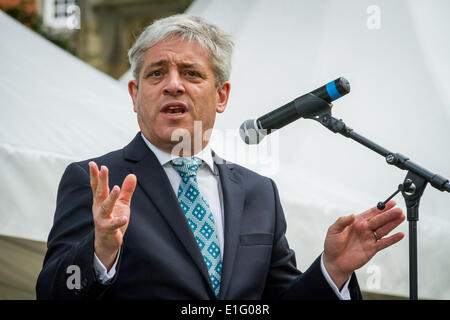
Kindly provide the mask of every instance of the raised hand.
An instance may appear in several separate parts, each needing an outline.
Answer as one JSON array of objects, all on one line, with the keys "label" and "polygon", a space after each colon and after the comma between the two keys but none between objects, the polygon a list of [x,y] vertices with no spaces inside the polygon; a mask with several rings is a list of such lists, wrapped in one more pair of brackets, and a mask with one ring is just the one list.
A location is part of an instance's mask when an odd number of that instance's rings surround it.
[{"label": "raised hand", "polygon": [[94,249],[95,253],[107,270],[111,268],[117,255],[119,249],[122,244],[123,238],[127,228],[130,216],[130,209],[131,199],[136,186],[137,180],[136,176],[132,174],[127,175],[120,189],[116,184],[110,192],[108,178],[108,168],[102,165],[99,172],[96,162],[89,162],[90,174],[90,182],[93,194],[93,204],[92,209],[95,228],[95,232]]},{"label": "raised hand", "polygon": [[329,227],[325,241],[324,248],[323,261],[326,269],[335,284],[340,289],[355,270],[361,267],[369,261],[377,252],[386,248],[398,242],[404,237],[404,233],[398,232],[388,237],[384,237],[404,221],[405,216],[400,208],[394,208],[396,203],[391,200],[386,205],[385,210],[380,210],[375,207],[368,210],[358,215],[351,215],[339,218],[334,224]]}]

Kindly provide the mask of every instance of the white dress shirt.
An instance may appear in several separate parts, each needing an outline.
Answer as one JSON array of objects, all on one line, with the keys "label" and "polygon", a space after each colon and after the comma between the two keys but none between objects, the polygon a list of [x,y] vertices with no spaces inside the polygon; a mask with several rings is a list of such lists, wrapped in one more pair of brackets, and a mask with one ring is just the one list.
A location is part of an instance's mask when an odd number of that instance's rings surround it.
[{"label": "white dress shirt", "polygon": [[[221,185],[217,167],[215,165],[212,156],[212,150],[208,144],[201,152],[195,155],[203,161],[197,172],[197,179],[200,191],[203,196],[210,206],[214,220],[220,248],[221,257],[223,260],[224,242],[224,220],[223,199]],[[174,157],[170,154],[157,148],[148,141],[141,132],[142,139],[153,152],[161,164],[167,175],[175,195],[178,193],[178,188],[181,180],[181,176],[172,166],[170,162]],[[94,252],[94,268],[97,278],[101,283],[105,284],[114,277],[117,263],[120,251],[114,264],[108,272]],[[350,294],[348,288],[349,279],[345,284],[341,292],[332,281],[325,268],[321,256],[321,270],[333,290],[340,299],[346,300],[350,300]]]}]

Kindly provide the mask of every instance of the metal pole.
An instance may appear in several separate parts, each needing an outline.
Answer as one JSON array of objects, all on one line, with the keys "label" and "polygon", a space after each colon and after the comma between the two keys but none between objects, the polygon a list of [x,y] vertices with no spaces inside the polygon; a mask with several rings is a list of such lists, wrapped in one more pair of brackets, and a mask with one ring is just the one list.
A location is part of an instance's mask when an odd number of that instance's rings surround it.
[{"label": "metal pole", "polygon": [[[409,223],[409,260],[410,294],[410,300],[418,300],[418,267],[417,244],[417,220],[410,220]],[[410,210],[415,210],[413,209],[407,209]]]}]

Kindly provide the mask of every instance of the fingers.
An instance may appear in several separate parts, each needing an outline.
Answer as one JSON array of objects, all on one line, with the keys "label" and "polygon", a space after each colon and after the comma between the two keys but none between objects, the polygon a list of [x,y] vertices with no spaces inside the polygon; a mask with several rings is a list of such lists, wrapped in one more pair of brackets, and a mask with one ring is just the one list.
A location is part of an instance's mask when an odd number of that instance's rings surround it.
[{"label": "fingers", "polygon": [[92,191],[95,196],[99,177],[99,173],[98,168],[96,163],[92,161],[89,162],[90,176],[90,182]]},{"label": "fingers", "polygon": [[99,201],[103,201],[108,197],[109,193],[109,180],[108,176],[109,174],[108,169],[107,167],[102,165],[100,169],[98,183],[95,196]]},{"label": "fingers", "polygon": [[[89,164],[91,189],[93,193],[93,204],[94,216],[96,212],[100,214],[100,216],[110,216],[118,199],[124,204],[130,206],[132,196],[134,192],[137,182],[136,175],[132,174],[127,175],[123,182],[122,187],[114,186],[110,193],[109,188],[109,181],[108,174],[109,176],[108,168],[102,165],[99,172],[96,162],[91,161]],[[113,225],[123,225],[127,221],[123,222],[117,220]]]},{"label": "fingers", "polygon": [[386,203],[385,207],[383,210],[379,210],[376,206],[368,210],[361,214],[361,217],[367,220],[368,220],[379,214],[387,211],[395,207],[396,203],[394,200],[390,200],[390,201]]},{"label": "fingers", "polygon": [[352,213],[351,215],[338,218],[336,222],[330,226],[329,231],[331,233],[339,233],[343,231],[346,227],[352,224],[355,220],[355,217]]},{"label": "fingers", "polygon": [[110,220],[108,225],[107,228],[111,230],[114,230],[120,228],[126,224],[128,220],[127,216],[120,216],[118,217],[114,217]]},{"label": "fingers", "polygon": [[104,216],[110,215],[119,196],[120,192],[120,190],[118,186],[114,186],[111,192],[106,199],[106,200],[102,202],[100,206],[101,208],[101,214]]},{"label": "fingers", "polygon": [[398,226],[405,220],[405,217],[401,211],[400,210],[400,214],[391,218],[391,220],[387,221],[387,222],[376,229],[371,229],[376,231],[379,237],[383,237],[388,234]]},{"label": "fingers", "polygon": [[372,218],[368,221],[368,225],[369,229],[376,231],[381,237],[387,234],[402,222],[405,218],[401,208],[394,208],[390,210],[381,214],[379,214]]},{"label": "fingers", "polygon": [[100,171],[99,171],[96,163],[92,161],[89,162],[90,178],[90,183],[94,198],[94,203],[95,201],[99,202],[104,201],[108,197],[109,193],[108,170],[107,166],[101,166]]},{"label": "fingers", "polygon": [[107,219],[101,219],[97,220],[96,227],[104,234],[105,232],[110,233],[108,232],[113,232],[127,224],[128,220],[128,216],[113,216]]},{"label": "fingers", "polygon": [[123,182],[121,190],[119,200],[120,198],[120,201],[128,205],[129,207],[131,200],[132,196],[134,192],[137,182],[137,178],[134,174],[130,174],[128,175],[127,175]]},{"label": "fingers", "polygon": [[380,251],[398,242],[402,239],[404,238],[404,234],[401,232],[399,232],[389,237],[383,238],[377,241],[376,244],[376,250],[379,251]]}]

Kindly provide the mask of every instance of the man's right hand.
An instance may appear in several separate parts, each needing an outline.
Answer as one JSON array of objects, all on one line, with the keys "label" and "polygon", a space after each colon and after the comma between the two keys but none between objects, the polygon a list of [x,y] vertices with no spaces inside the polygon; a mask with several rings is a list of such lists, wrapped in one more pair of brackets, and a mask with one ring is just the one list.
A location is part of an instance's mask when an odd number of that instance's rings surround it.
[{"label": "man's right hand", "polygon": [[116,184],[110,192],[108,178],[108,168],[102,165],[99,172],[96,162],[89,162],[90,174],[90,182],[93,194],[93,204],[92,208],[95,227],[94,252],[108,271],[113,265],[119,250],[122,244],[123,238],[127,228],[130,216],[130,209],[131,199],[136,186],[137,180],[136,176],[132,174],[127,175],[120,189]]}]

